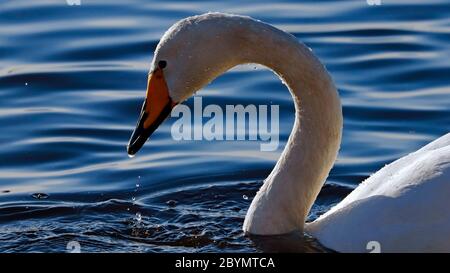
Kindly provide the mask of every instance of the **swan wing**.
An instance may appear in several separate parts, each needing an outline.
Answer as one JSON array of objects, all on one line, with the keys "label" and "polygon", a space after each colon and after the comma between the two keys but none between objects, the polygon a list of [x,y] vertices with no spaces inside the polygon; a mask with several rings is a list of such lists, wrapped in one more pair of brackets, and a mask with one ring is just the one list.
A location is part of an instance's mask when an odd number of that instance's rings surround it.
[{"label": "swan wing", "polygon": [[350,252],[367,252],[368,242],[375,241],[379,244],[381,252],[450,252],[450,133],[425,146],[419,150],[387,165],[363,182],[341,202],[316,220],[306,226],[306,231],[314,236],[326,246],[337,251]]}]

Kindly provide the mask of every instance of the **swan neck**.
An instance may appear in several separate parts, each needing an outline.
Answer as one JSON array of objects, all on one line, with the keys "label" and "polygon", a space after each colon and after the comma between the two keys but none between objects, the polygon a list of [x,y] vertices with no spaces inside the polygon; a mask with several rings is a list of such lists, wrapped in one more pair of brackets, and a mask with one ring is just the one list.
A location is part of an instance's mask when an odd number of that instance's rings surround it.
[{"label": "swan neck", "polygon": [[268,25],[259,22],[246,28],[248,38],[237,50],[239,63],[258,63],[268,67],[276,73],[287,86],[292,96],[295,106],[295,121],[290,136],[282,153],[274,168],[253,200],[246,217],[244,224],[244,231],[254,234],[279,234],[288,233],[295,230],[302,230],[307,216],[334,163],[340,146],[342,126],[342,112],[338,93],[330,76],[325,68],[313,54],[310,49],[300,42],[293,36]]}]

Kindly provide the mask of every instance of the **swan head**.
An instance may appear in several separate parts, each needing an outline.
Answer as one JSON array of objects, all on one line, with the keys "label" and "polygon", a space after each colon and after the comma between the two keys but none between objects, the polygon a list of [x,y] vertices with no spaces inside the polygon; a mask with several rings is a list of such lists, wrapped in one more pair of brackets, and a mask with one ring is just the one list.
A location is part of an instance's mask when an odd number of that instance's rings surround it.
[{"label": "swan head", "polygon": [[129,155],[133,155],[139,151],[149,137],[168,116],[174,106],[190,97],[198,90],[206,85],[216,77],[235,65],[235,59],[232,54],[233,48],[229,45],[233,44],[226,32],[234,31],[232,22],[234,17],[245,18],[244,17],[215,13],[210,13],[186,18],[176,23],[164,34],[156,48],[148,79],[147,92],[136,127],[130,139],[127,149]]}]

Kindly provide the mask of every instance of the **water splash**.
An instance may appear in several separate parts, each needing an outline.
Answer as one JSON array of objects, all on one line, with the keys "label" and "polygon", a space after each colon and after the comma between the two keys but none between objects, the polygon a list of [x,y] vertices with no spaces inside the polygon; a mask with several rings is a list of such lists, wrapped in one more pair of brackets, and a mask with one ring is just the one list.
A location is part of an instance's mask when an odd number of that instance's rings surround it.
[{"label": "water splash", "polygon": [[141,222],[142,220],[142,216],[140,212],[137,212],[135,216],[135,220],[137,220],[137,222]]}]

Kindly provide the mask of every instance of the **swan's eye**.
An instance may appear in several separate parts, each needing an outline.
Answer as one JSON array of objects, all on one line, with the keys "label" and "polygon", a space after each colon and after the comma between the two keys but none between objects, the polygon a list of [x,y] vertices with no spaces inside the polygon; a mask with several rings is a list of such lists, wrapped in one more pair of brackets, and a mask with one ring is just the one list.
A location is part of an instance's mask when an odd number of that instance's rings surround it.
[{"label": "swan's eye", "polygon": [[158,63],[158,67],[161,69],[163,69],[167,66],[167,62],[164,60],[160,60]]}]

